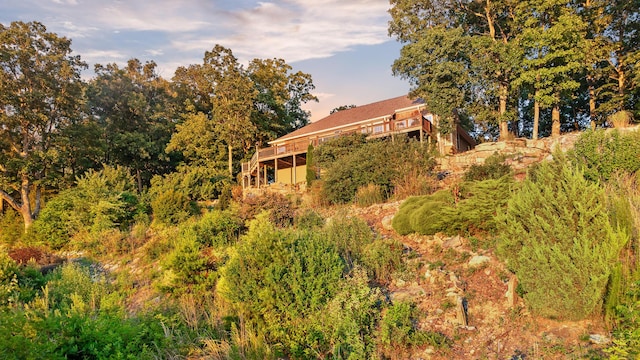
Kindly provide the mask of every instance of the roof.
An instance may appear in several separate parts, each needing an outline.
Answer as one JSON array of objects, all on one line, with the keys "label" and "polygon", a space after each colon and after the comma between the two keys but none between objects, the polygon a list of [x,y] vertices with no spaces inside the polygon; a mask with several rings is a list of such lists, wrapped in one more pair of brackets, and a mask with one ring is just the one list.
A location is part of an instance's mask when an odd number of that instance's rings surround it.
[{"label": "roof", "polygon": [[421,99],[412,100],[407,95],[397,97],[360,106],[354,108],[338,111],[328,116],[272,141],[269,143],[278,143],[287,140],[331,129],[345,126],[367,120],[393,115],[398,110],[425,104]]}]

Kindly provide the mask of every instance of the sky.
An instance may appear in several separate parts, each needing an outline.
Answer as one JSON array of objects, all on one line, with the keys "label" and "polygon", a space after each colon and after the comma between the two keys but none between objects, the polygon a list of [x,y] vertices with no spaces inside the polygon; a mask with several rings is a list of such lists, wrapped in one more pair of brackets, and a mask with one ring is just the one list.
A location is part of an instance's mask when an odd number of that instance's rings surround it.
[{"label": "sky", "polygon": [[[232,50],[233,54],[245,65],[252,59],[282,58],[295,70],[311,74],[319,102],[306,104],[303,108],[310,111],[312,121],[325,117],[332,109],[344,105],[361,105],[402,95],[409,92],[409,83],[391,75],[391,65],[399,55],[401,45],[387,34],[389,0],[282,0],[278,1],[230,0],[0,0],[0,23],[7,26],[13,21],[40,21],[50,31],[71,39],[73,51],[89,64],[89,70],[96,64],[116,63],[123,66],[130,58],[156,62],[159,75],[170,80],[177,67],[201,63],[205,52],[219,44]],[[91,69],[85,77],[94,75]]]}]

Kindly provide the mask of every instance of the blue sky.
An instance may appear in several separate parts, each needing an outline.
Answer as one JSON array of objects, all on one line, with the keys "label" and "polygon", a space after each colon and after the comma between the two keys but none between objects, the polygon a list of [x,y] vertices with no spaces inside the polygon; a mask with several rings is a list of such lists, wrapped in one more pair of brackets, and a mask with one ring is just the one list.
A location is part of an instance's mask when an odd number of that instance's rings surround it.
[{"label": "blue sky", "polygon": [[350,104],[361,105],[405,94],[409,91],[408,83],[391,75],[391,65],[399,55],[401,45],[387,35],[389,0],[292,0],[270,1],[236,0],[0,0],[0,23],[7,25],[13,21],[39,21],[46,25],[48,30],[72,39],[72,49],[93,68],[93,64],[124,63],[129,59],[135,57],[143,61],[154,60],[161,76],[170,79],[178,66],[201,63],[204,52],[219,44],[230,48],[243,64],[255,58],[282,58],[295,69],[312,74],[319,102],[304,107],[312,112],[312,121],[324,117],[335,107]]}]

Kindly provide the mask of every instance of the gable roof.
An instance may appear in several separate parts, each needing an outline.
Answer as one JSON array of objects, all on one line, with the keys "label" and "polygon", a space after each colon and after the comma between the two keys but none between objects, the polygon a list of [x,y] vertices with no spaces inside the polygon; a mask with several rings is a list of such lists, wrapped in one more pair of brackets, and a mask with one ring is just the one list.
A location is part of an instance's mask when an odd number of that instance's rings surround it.
[{"label": "gable roof", "polygon": [[398,110],[425,104],[421,99],[412,100],[405,95],[364,105],[349,109],[338,111],[326,117],[305,126],[286,135],[269,142],[271,144],[276,143],[335,128],[337,128],[364,121],[393,115]]}]

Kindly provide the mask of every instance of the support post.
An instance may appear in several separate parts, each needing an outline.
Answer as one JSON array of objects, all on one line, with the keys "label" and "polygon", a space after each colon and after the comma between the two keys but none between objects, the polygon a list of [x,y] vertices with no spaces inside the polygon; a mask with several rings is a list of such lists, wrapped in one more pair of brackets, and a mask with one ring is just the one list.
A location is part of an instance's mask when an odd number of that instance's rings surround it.
[{"label": "support post", "polygon": [[293,158],[293,185],[295,186],[297,184],[296,173],[297,173],[296,166],[296,156],[294,153]]},{"label": "support post", "polygon": [[267,171],[267,167],[265,163],[265,166],[263,168],[264,173],[264,177],[265,185],[269,184],[268,183]]},{"label": "support post", "polygon": [[275,159],[274,162],[274,182],[277,183],[278,183],[278,159]]}]

